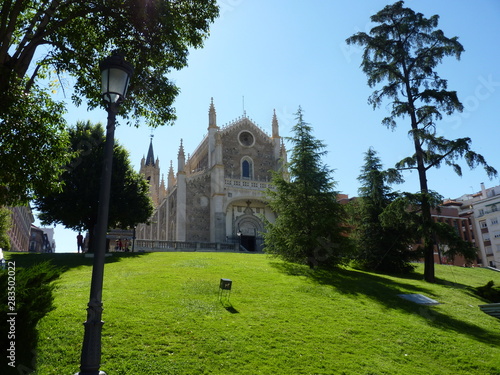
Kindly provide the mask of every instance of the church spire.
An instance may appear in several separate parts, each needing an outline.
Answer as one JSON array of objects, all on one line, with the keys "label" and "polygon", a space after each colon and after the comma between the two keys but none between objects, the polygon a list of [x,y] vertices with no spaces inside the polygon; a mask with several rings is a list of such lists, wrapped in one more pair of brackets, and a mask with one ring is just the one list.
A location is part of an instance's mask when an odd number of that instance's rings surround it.
[{"label": "church spire", "polygon": [[151,136],[151,139],[148,152],[146,158],[143,157],[141,161],[141,167],[139,171],[148,182],[149,184],[149,195],[152,200],[155,209],[160,203],[161,196],[160,191],[161,190],[160,183],[160,175],[159,162],[158,157],[155,162],[152,142],[153,136]]},{"label": "church spire", "polygon": [[277,118],[275,109],[273,110],[272,127],[272,136],[273,138],[277,138],[280,137],[279,134],[279,127]]},{"label": "church spire", "polygon": [[275,161],[278,161],[280,158],[280,152],[281,154],[280,148],[280,144],[281,138],[279,134],[279,126],[275,110],[273,110],[272,125],[272,132],[273,152],[273,156]]},{"label": "church spire", "polygon": [[153,136],[151,136],[151,139],[149,148],[147,156],[145,163],[145,165],[148,165],[155,166],[155,162],[153,148],[152,142],[153,138]]},{"label": "church spire", "polygon": [[168,189],[170,189],[173,187],[175,183],[175,179],[173,165],[172,161],[170,161],[170,166],[168,174]]},{"label": "church spire", "polygon": [[183,144],[183,140],[181,139],[178,155],[178,172],[184,172],[185,162],[185,156]]},{"label": "church spire", "polygon": [[212,128],[217,128],[216,119],[216,113],[215,108],[213,102],[213,96],[211,99],[211,103],[209,109],[209,129]]}]

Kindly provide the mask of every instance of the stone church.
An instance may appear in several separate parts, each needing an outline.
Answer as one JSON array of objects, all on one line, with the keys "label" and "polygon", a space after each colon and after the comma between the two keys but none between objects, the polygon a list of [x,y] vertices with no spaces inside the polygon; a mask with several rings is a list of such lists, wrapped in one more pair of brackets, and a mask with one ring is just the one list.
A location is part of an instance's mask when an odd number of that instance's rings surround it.
[{"label": "stone church", "polygon": [[266,204],[266,189],[271,187],[271,171],[280,171],[285,174],[284,166],[287,160],[286,151],[279,133],[278,121],[275,112],[272,117],[272,134],[268,135],[245,115],[222,127],[217,126],[215,107],[212,100],[209,109],[207,133],[198,147],[187,157],[181,140],[177,158],[177,167],[175,171],[171,161],[166,184],[160,173],[159,160],[154,158],[152,138],[146,158],[141,161],[140,172],[150,184],[150,193],[155,209],[149,225],[141,223],[137,228],[137,239],[161,241],[193,242],[202,243],[238,243],[248,251],[260,250],[262,245],[263,217],[273,223],[276,216]]}]

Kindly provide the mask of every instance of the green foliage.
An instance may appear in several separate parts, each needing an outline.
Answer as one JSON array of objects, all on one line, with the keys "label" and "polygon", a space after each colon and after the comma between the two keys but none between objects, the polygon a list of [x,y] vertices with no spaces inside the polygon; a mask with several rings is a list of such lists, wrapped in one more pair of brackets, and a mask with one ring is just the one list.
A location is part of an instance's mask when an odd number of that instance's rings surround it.
[{"label": "green foliage", "polygon": [[[360,198],[351,203],[351,210],[354,214],[355,219],[352,224],[354,228],[353,233],[357,249],[356,256],[356,264],[363,269],[374,271],[392,273],[407,273],[413,269],[409,262],[416,258],[416,254],[410,246],[415,242],[415,235],[413,222],[400,220],[382,221],[381,217],[392,202],[397,198],[398,194],[392,192],[387,182],[399,182],[399,176],[391,171],[383,171],[381,162],[375,151],[370,148],[365,155],[365,163],[358,178],[362,185],[359,191]],[[407,211],[406,207],[398,206],[399,212],[391,212],[391,217],[404,215]]]},{"label": "green foliage", "polygon": [[480,296],[484,298],[492,303],[500,303],[500,287],[494,287],[494,281],[492,280],[485,285],[480,287],[475,288],[475,293]]},{"label": "green foliage", "polygon": [[105,2],[74,1],[36,2],[17,0],[5,0],[0,3],[0,156],[3,165],[0,171],[0,205],[26,202],[32,198],[61,188],[59,176],[70,155],[66,154],[68,140],[64,128],[65,105],[52,99],[51,94],[61,88],[62,82],[74,82],[74,92],[70,97],[77,106],[85,102],[90,110],[101,105],[99,62],[116,50],[120,50],[135,67],[127,99],[121,106],[119,114],[138,127],[141,118],[145,118],[149,126],[172,124],[175,119],[173,104],[179,90],[167,77],[169,71],[186,66],[189,47],[200,48],[209,33],[209,26],[219,14],[216,0],[193,1],[189,0],[165,1],[110,0]]},{"label": "green foliage", "polygon": [[[34,355],[38,340],[37,324],[45,315],[54,309],[53,296],[54,285],[52,282],[60,276],[61,270],[55,267],[48,262],[39,263],[26,268],[12,267],[12,262],[8,262],[9,267],[5,270],[0,271],[0,286],[2,303],[0,308],[0,312],[4,318],[0,323],[0,332],[11,332],[14,336],[6,335],[2,338],[4,345],[4,354],[9,349],[11,342],[15,342],[15,362],[17,370],[8,365],[4,362],[2,374],[10,374],[27,373],[20,371],[28,368],[33,369]],[[6,320],[14,318],[14,330],[10,330],[11,324]],[[7,304],[6,301],[14,301],[16,304]],[[14,311],[16,316],[6,315]]]},{"label": "green foliage", "polygon": [[435,222],[433,225],[433,230],[437,243],[446,245],[443,255],[453,261],[457,255],[462,255],[466,261],[471,263],[477,259],[477,248],[470,242],[462,239],[456,229],[447,223],[439,222]]},{"label": "green foliage", "polygon": [[318,266],[335,266],[340,264],[348,249],[348,242],[344,233],[347,229],[343,225],[343,208],[337,201],[337,192],[333,190],[335,183],[330,175],[331,171],[325,166],[321,166],[321,158],[325,153],[323,143],[312,136],[312,129],[303,119],[302,111],[299,107],[297,114],[297,124],[293,127],[294,136],[287,139],[293,144],[291,160],[289,166],[290,180],[284,178],[283,173],[273,173],[273,183],[275,190],[268,191],[269,197],[269,205],[277,215],[275,223],[266,222],[265,245],[265,251],[286,260],[303,264],[307,264],[312,268]]},{"label": "green foliage", "polygon": [[[92,235],[93,229],[97,221],[97,217],[101,174],[105,140],[104,129],[100,124],[94,125],[89,122],[85,123],[80,122],[74,127],[69,129],[72,151],[76,155],[71,161],[61,177],[65,187],[61,192],[43,196],[35,200],[35,206],[41,213],[39,217],[44,224],[59,223],[77,231],[86,230]],[[149,186],[142,176],[133,169],[130,163],[128,153],[121,145],[115,143],[113,159],[109,220],[109,228],[127,228],[148,220],[152,213],[153,209],[149,196]]]},{"label": "green foliage", "polygon": [[60,191],[62,186],[59,177],[63,167],[69,160],[70,155],[68,149],[69,141],[63,118],[64,106],[60,103],[53,102],[47,94],[35,86],[29,93],[25,93],[14,82],[9,92],[0,93],[0,158],[2,166],[0,170],[0,205],[7,205],[14,206],[26,203],[35,196],[40,196],[52,191]]},{"label": "green foliage", "polygon": [[[111,0],[106,2],[64,1],[53,3],[38,2],[34,4],[17,0],[2,2],[0,25],[0,60],[2,64],[0,71],[0,93],[9,88],[13,77],[27,78],[23,89],[28,92],[35,81],[43,78],[60,80],[62,74],[76,79],[72,100],[78,105],[86,98],[91,109],[100,105],[100,75],[97,64],[116,50],[120,50],[135,67],[134,78],[131,82],[128,99],[123,105],[123,114],[132,111],[132,117],[138,121],[140,117],[146,117],[153,126],[172,122],[176,118],[172,104],[179,89],[167,79],[167,74],[173,69],[180,69],[186,65],[190,47],[199,48],[209,33],[209,27],[218,15],[218,7],[215,0],[197,1],[184,0],[178,1],[163,1]],[[35,68],[31,77],[26,77],[31,68]]]},{"label": "green foliage", "polygon": [[10,248],[10,239],[8,235],[8,232],[11,227],[11,211],[5,207],[0,207],[0,247],[4,250],[9,250]]},{"label": "green foliage", "polygon": [[[431,221],[429,230],[425,228],[426,222],[422,219],[421,202],[424,200],[429,202],[431,208],[437,213],[439,213],[442,196],[435,192],[430,192],[425,199],[421,194],[402,193],[387,206],[385,210],[380,216],[381,221],[384,226],[389,227],[393,226],[396,232],[401,233],[406,230],[408,241],[408,245],[420,243],[423,238],[430,233],[433,236],[427,241],[433,245],[435,244],[446,245],[443,255],[452,260],[458,255],[462,255],[467,261],[472,261],[476,259],[477,255],[477,249],[469,242],[462,239],[456,229],[448,224],[443,222],[437,222]],[[413,255],[410,259],[418,259],[424,256],[424,250],[420,244],[417,249],[413,251]]]},{"label": "green foliage", "polygon": [[389,128],[396,128],[398,118],[409,118],[410,126],[409,132],[414,144],[414,153],[395,164],[398,170],[417,170],[420,182],[422,221],[427,281],[434,282],[433,243],[432,223],[430,202],[427,201],[429,190],[427,183],[427,170],[434,167],[438,168],[443,164],[450,166],[461,176],[461,169],[457,161],[463,158],[471,169],[481,164],[490,178],[497,176],[497,171],[486,163],[485,158],[470,149],[471,140],[467,138],[449,140],[437,135],[436,124],[442,117],[464,109],[455,91],[447,90],[447,81],[439,76],[435,69],[445,57],[454,56],[458,59],[464,50],[457,37],[447,38],[441,30],[437,29],[439,16],[427,18],[409,8],[405,8],[402,0],[386,7],[371,17],[371,21],[376,24],[369,33],[359,32],[345,40],[349,44],[357,44],[364,47],[363,59],[361,64],[363,71],[367,76],[369,86],[374,87],[385,81],[382,88],[375,90],[368,101],[374,108],[380,107],[385,100],[389,100],[391,114],[381,122]]}]

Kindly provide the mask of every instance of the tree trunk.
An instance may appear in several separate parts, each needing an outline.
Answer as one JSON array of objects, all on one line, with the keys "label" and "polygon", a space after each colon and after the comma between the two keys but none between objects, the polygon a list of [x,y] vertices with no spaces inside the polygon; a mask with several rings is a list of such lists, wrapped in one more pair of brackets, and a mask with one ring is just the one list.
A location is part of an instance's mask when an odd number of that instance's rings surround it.
[{"label": "tree trunk", "polygon": [[90,253],[94,253],[93,248],[94,248],[93,243],[94,245],[94,237],[95,239],[94,230],[95,228],[93,227],[88,231],[89,235],[89,239],[87,252]]},{"label": "tree trunk", "polygon": [[424,278],[426,282],[434,283],[435,281],[434,251],[432,237],[431,229],[432,219],[431,210],[429,201],[429,197],[426,190],[425,195],[422,190],[422,201],[421,205],[422,213],[422,222],[424,238],[423,237],[424,245]]},{"label": "tree trunk", "polygon": [[95,220],[93,220],[89,223],[88,224],[86,229],[89,235],[88,248],[87,252],[90,253],[94,253],[95,245],[94,247],[95,237],[95,228],[96,224]]},{"label": "tree trunk", "polygon": [[414,102],[409,83],[407,82],[406,86],[410,110],[411,126],[414,134],[412,134],[414,143],[420,186],[420,192],[422,197],[421,206],[422,228],[423,235],[424,265],[424,278],[426,282],[435,283],[434,253],[431,229],[432,225],[432,221],[431,208],[429,198],[429,191],[427,181],[423,150],[421,146],[421,141],[418,136],[418,126],[417,117],[415,111]]}]

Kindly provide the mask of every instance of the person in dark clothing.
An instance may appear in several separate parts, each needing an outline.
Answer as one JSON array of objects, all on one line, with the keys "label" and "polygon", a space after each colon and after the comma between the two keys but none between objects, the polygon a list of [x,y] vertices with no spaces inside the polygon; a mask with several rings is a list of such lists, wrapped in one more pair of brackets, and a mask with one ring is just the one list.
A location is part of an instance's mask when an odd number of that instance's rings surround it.
[{"label": "person in dark clothing", "polygon": [[77,236],[77,249],[78,253],[79,253],[81,249],[83,254],[83,237],[80,232],[79,232]]}]

